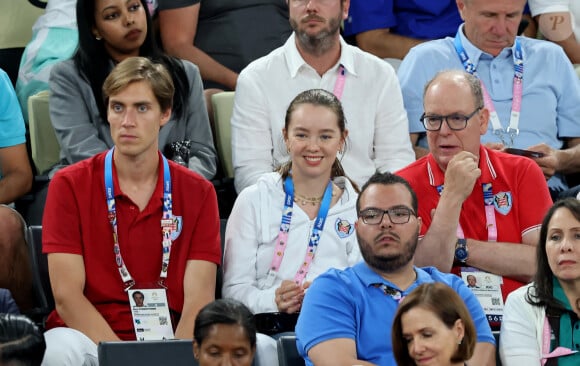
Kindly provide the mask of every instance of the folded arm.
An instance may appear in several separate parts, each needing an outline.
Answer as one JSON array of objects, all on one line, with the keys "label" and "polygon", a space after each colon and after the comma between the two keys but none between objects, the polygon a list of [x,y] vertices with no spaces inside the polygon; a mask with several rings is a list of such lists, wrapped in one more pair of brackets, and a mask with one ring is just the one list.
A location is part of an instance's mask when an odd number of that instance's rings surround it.
[{"label": "folded arm", "polygon": [[194,5],[173,9],[159,11],[159,24],[161,37],[164,48],[168,53],[176,57],[189,60],[199,66],[203,79],[213,81],[226,86],[233,91],[236,86],[238,74],[218,62],[199,48],[194,45],[199,17],[200,3]]},{"label": "folded arm", "polygon": [[8,203],[12,202],[26,193],[30,190],[32,183],[32,172],[27,153],[25,143],[13,146],[0,148],[0,170],[2,174],[0,181],[0,203]]},{"label": "folded arm", "polygon": [[411,48],[425,41],[413,38],[399,35],[391,32],[389,28],[382,29],[375,29],[363,32],[356,35],[357,44],[360,48],[381,58],[390,58],[403,59]]},{"label": "folded arm", "polygon": [[357,359],[356,345],[355,340],[347,338],[337,338],[322,342],[312,347],[308,353],[309,358],[315,366],[350,366],[354,365],[367,366],[372,366],[376,364]]}]

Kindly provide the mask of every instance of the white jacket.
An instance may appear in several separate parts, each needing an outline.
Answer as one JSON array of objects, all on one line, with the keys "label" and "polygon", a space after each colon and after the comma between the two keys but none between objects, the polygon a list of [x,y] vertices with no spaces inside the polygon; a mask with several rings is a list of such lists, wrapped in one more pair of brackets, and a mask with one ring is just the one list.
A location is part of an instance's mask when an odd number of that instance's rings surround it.
[{"label": "white jacket", "polygon": [[[257,183],[243,190],[238,197],[228,220],[225,238],[224,259],[224,279],[222,295],[227,298],[233,298],[242,302],[255,313],[272,312],[278,311],[274,298],[275,291],[283,280],[292,280],[304,259],[308,246],[308,240],[314,223],[298,205],[294,205],[287,246],[273,287],[266,287],[266,277],[271,264],[280,227],[285,195],[283,188],[283,181],[279,173],[268,173],[260,177]],[[361,258],[354,228],[356,217],[356,203],[357,195],[347,178],[338,177],[333,180],[335,184],[345,190],[336,204],[330,208],[315,256],[305,280],[309,282],[330,268],[342,269],[358,262]]]},{"label": "white jacket", "polygon": [[516,290],[508,295],[504,309],[503,319],[501,328],[499,349],[502,365],[507,366],[539,366],[541,362],[543,329],[545,317],[545,308],[531,305],[526,300],[526,295],[529,288],[533,286],[533,282]]}]

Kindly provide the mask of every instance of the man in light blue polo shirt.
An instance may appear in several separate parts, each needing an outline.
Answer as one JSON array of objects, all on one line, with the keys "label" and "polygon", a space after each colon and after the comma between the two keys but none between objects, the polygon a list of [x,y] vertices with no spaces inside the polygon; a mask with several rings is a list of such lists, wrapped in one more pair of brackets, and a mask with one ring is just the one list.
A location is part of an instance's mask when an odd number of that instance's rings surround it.
[{"label": "man in light blue polo shirt", "polygon": [[494,339],[485,315],[476,297],[460,278],[452,274],[444,274],[432,267],[420,268],[414,267],[412,263],[422,219],[417,216],[417,197],[406,180],[388,172],[374,174],[363,187],[357,202],[358,219],[355,224],[358,241],[364,261],[350,268],[343,270],[332,269],[315,279],[306,294],[296,328],[298,350],[308,365],[324,366],[329,365],[395,365],[391,342],[391,326],[398,305],[401,299],[422,283],[442,282],[450,286],[462,297],[475,323],[478,336],[475,352],[469,363],[475,365],[493,364],[495,357]]},{"label": "man in light blue polo shirt", "polygon": [[488,110],[497,112],[497,118],[491,117],[487,133],[482,136],[482,143],[493,143],[495,148],[512,147],[540,152],[545,156],[533,158],[542,169],[548,181],[553,197],[568,186],[561,175],[580,171],[580,83],[570,62],[560,47],[548,42],[516,36],[526,0],[505,1],[501,0],[457,0],[457,5],[464,22],[459,28],[456,36],[424,43],[411,49],[398,70],[412,141],[419,144],[415,148],[418,157],[425,154],[426,141],[422,137],[425,131],[419,119],[423,110],[423,86],[439,71],[447,69],[465,69],[476,74],[481,80],[489,98],[485,104]]},{"label": "man in light blue polo shirt", "polygon": [[30,268],[24,236],[24,221],[18,213],[7,205],[11,203],[29,191],[32,183],[32,172],[27,153],[25,141],[25,128],[21,110],[9,77],[4,71],[0,70],[0,288],[9,288],[21,310],[25,310],[31,307],[32,293]]}]

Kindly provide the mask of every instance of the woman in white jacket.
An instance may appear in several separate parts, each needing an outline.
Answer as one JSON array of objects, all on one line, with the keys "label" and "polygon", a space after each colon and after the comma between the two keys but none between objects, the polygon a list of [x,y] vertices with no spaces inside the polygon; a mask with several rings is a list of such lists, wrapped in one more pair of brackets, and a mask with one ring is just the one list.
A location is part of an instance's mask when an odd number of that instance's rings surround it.
[{"label": "woman in white jacket", "polygon": [[361,259],[354,229],[356,218],[356,201],[358,188],[345,175],[338,157],[343,151],[348,133],[344,114],[339,101],[332,93],[319,89],[301,92],[291,103],[287,110],[283,132],[284,140],[291,159],[276,172],[266,174],[259,178],[258,182],[242,191],[236,201],[227,224],[224,255],[224,273],[223,296],[241,301],[255,313],[276,312],[295,313],[300,310],[305,291],[313,279],[330,268],[343,268],[353,265]]},{"label": "woman in white jacket", "polygon": [[534,282],[511,293],[506,302],[500,336],[500,357],[504,366],[537,365],[551,365],[565,366],[580,365],[580,270],[580,201],[574,198],[567,198],[555,203],[546,215],[542,224],[537,254],[538,269]]}]

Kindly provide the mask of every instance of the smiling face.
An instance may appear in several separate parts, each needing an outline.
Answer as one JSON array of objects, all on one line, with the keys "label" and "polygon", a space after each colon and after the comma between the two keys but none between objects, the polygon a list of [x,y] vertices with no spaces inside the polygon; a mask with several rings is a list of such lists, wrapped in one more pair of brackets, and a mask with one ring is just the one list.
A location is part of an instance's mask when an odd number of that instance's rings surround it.
[{"label": "smiling face", "polygon": [[200,345],[194,342],[194,354],[200,366],[251,366],[255,350],[250,344],[250,342],[242,326],[238,324],[215,324],[210,328],[208,333]]},{"label": "smiling face", "polygon": [[[489,113],[485,107],[472,116],[467,122],[466,128],[461,130],[451,130],[444,120],[439,131],[426,131],[429,149],[440,168],[445,171],[448,163],[456,154],[462,151],[467,151],[479,157],[480,136],[486,133]],[[450,72],[438,76],[430,85],[424,96],[424,112],[426,116],[445,116],[453,114],[468,116],[480,106],[476,104],[472,91],[463,74]]]},{"label": "smiling face", "polygon": [[95,5],[95,25],[93,29],[94,37],[101,38],[105,48],[111,57],[117,61],[121,61],[128,57],[139,55],[139,49],[143,43],[147,33],[147,23],[145,11],[140,0],[96,0]]},{"label": "smiling face", "polygon": [[[381,222],[375,225],[367,224],[359,217],[355,224],[357,237],[361,253],[366,263],[370,266],[382,272],[392,272],[406,266],[411,266],[418,239],[418,234],[421,227],[421,219],[412,214],[407,223],[399,224],[393,224],[385,212]],[[382,184],[371,184],[359,197],[360,212],[373,208],[384,210],[404,207],[413,211],[411,194],[403,184],[397,183],[388,185]]]},{"label": "smiling face", "polygon": [[304,103],[296,106],[291,114],[288,127],[283,130],[286,146],[289,152],[292,163],[292,175],[294,179],[323,177],[330,178],[332,168],[338,152],[343,148],[348,131],[341,132],[336,114],[331,108],[324,106]]},{"label": "smiling face", "polygon": [[139,81],[133,82],[116,94],[109,97],[107,116],[110,124],[111,135],[116,147],[117,152],[130,156],[137,156],[158,150],[158,136],[160,127],[167,123],[171,114],[171,108],[163,112],[152,90],[148,81]]},{"label": "smiling face", "polygon": [[513,45],[522,16],[526,0],[513,0],[509,1],[501,0],[457,0],[457,4],[461,17],[465,22],[464,31],[467,38],[477,47],[483,51],[496,56],[505,48]]},{"label": "smiling face", "polygon": [[[461,319],[457,319],[454,325],[450,328],[431,311],[420,307],[414,307],[401,316],[401,324],[402,334],[407,344],[409,354],[415,362],[417,366],[433,366],[456,365],[450,361],[453,356],[457,351],[459,342],[463,339],[464,333],[463,323]],[[462,362],[458,362],[457,365],[462,365]]]},{"label": "smiling face", "polygon": [[580,222],[572,213],[568,208],[563,207],[556,210],[549,222],[546,241],[546,254],[548,259],[548,263],[554,275],[561,281],[574,281],[580,279]]}]

